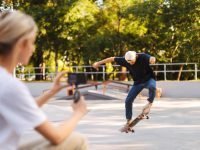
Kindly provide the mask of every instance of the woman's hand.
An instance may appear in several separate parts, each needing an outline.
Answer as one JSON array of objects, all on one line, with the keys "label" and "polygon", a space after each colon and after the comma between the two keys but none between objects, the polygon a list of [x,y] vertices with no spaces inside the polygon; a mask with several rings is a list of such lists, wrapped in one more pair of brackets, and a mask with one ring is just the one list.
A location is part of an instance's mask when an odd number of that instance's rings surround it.
[{"label": "woman's hand", "polygon": [[64,71],[59,73],[58,74],[54,80],[54,82],[52,88],[44,93],[40,96],[36,98],[36,101],[39,107],[43,106],[43,104],[44,104],[52,97],[58,92],[62,89],[68,86],[68,85],[67,83],[63,84],[62,85],[60,81],[61,79],[61,78],[68,72]]},{"label": "woman's hand", "polygon": [[81,96],[79,101],[76,103],[73,102],[72,105],[73,110],[75,114],[79,114],[81,118],[83,116],[88,112],[86,102],[84,98],[84,96]]},{"label": "woman's hand", "polygon": [[66,84],[61,84],[61,79],[67,72],[68,71],[63,71],[59,73],[58,73],[54,80],[53,87],[52,85],[51,91],[56,93],[60,91],[62,89],[68,86],[67,82]]}]

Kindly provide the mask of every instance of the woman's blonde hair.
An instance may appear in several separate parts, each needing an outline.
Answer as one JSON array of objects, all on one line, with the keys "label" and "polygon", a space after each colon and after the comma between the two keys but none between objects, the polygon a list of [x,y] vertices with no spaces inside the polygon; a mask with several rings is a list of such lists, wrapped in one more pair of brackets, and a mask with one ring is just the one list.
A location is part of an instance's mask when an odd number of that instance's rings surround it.
[{"label": "woman's blonde hair", "polygon": [[16,11],[4,12],[0,12],[0,55],[9,53],[12,49],[12,47],[15,43],[18,40],[22,37],[34,31],[35,32],[37,31],[37,27],[35,22],[32,17],[22,12],[18,11],[14,10]]}]

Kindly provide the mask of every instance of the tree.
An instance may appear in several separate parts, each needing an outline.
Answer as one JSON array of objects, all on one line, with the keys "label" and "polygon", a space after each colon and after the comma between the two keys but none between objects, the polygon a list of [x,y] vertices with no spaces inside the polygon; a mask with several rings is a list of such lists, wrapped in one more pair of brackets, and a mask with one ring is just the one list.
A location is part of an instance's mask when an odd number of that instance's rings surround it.
[{"label": "tree", "polygon": [[[45,51],[53,51],[55,54],[55,60],[54,58],[55,64],[55,71],[57,72],[59,56],[59,54],[63,53],[66,47],[66,44],[64,44],[67,39],[63,34],[65,27],[65,25],[63,21],[65,15],[68,11],[71,6],[77,1],[70,1],[70,2],[66,0],[58,1],[49,0],[45,0],[39,1],[32,0],[24,2],[23,1],[23,5],[20,5],[19,9],[20,9],[33,16],[36,21],[39,28],[38,37],[37,36],[36,46],[36,50],[32,59],[32,62],[36,68],[37,65],[37,67],[45,61],[43,57]],[[36,76],[36,80],[40,78]],[[35,70],[37,74],[37,72],[39,71]]]},{"label": "tree", "polygon": [[28,1],[21,1],[20,9],[32,15],[38,24],[39,30],[36,46],[36,52],[31,62],[36,66],[43,62],[48,61],[49,53],[54,52],[55,69],[59,67],[57,61],[64,59],[68,61],[68,65],[90,65],[95,61],[111,56],[122,56],[128,50],[134,50],[138,52],[145,52],[157,57],[157,62],[199,62],[200,55],[199,48],[199,23],[199,0],[122,0],[104,0],[104,4],[97,5],[96,0],[61,0],[57,1],[53,0],[42,0],[40,1],[34,0]]}]

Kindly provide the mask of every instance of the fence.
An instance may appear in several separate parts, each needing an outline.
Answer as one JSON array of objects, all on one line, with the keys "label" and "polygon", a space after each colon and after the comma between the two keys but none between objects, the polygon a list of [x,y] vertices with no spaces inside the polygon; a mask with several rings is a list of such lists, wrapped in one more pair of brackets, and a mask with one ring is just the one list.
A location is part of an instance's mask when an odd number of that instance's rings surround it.
[{"label": "fence", "polygon": [[[159,63],[157,64],[151,65],[158,80],[176,80],[179,78],[180,80],[183,75],[188,80],[198,80],[198,76],[199,72],[197,63]],[[100,76],[102,81],[107,79],[105,78],[112,77],[113,79],[121,75],[125,75],[129,77],[128,73],[130,72],[126,71],[123,71],[119,65],[113,65],[110,69],[104,65],[101,66],[99,68],[97,72],[92,66],[71,66],[67,69],[71,71],[69,72],[81,73],[83,72],[88,75],[92,79],[96,78],[94,77],[96,76]],[[30,81],[35,80],[37,76],[40,77],[36,79],[43,80],[53,80],[53,79],[57,73],[56,71],[52,72],[53,71],[49,72],[48,70],[58,70],[58,68],[46,67],[45,68],[39,67],[17,67],[14,71],[14,76],[22,80],[26,80]]]}]

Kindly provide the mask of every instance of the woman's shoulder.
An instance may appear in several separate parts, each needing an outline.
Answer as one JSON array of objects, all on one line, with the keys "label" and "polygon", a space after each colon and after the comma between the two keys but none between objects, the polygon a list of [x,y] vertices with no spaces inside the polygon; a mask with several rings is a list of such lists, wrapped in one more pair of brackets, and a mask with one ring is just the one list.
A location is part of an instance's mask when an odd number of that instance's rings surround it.
[{"label": "woman's shoulder", "polygon": [[27,89],[23,82],[18,79],[14,77],[10,74],[4,73],[2,72],[0,76],[0,95],[3,94],[9,94],[16,93],[20,94],[19,92],[23,90],[27,90]]}]

